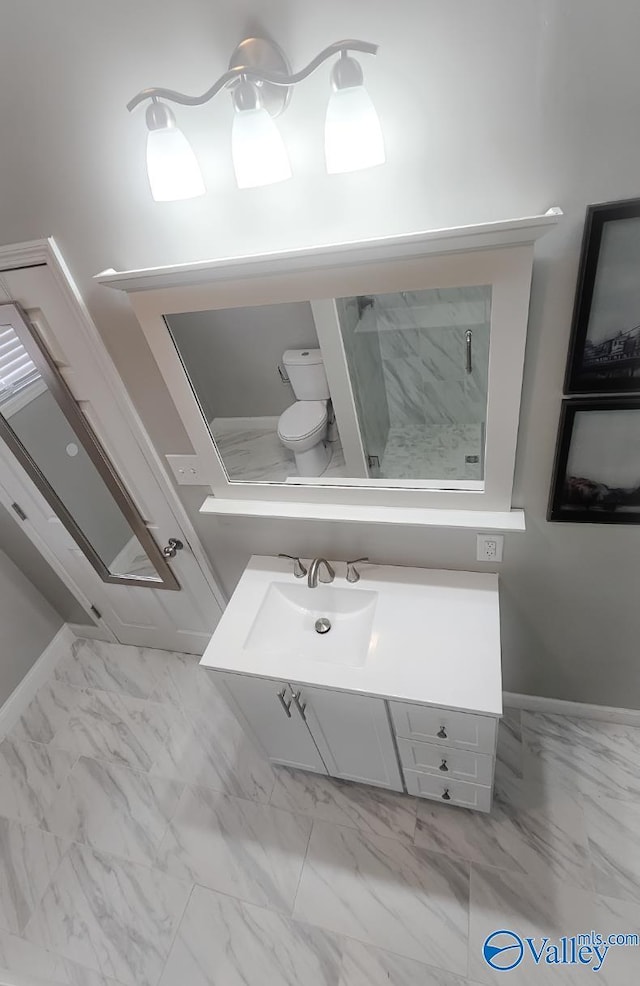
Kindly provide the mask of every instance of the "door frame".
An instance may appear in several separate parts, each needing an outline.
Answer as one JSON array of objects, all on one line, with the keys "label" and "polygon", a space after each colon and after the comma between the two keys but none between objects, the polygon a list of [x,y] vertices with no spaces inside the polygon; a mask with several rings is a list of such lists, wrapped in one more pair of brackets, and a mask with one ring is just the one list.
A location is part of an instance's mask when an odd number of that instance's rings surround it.
[{"label": "door frame", "polygon": [[[0,271],[40,266],[46,266],[55,280],[57,287],[75,314],[74,331],[80,332],[97,370],[113,394],[114,399],[125,414],[130,432],[171,511],[188,540],[192,553],[213,596],[223,612],[227,601],[193,525],[175,489],[167,471],[151,440],[97,329],[59,249],[53,237],[0,246]],[[83,593],[78,594],[78,587],[73,584],[68,586],[85,609],[87,600]],[[40,539],[35,540],[29,535],[43,555]],[[99,440],[103,438],[100,427],[97,432]],[[82,373],[87,374],[87,367],[82,367]]]}]

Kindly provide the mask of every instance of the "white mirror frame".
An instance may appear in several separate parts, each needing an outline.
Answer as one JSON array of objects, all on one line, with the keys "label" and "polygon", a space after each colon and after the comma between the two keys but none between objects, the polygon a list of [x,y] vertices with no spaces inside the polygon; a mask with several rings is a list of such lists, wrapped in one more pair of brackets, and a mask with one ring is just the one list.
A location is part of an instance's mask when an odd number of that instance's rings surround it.
[{"label": "white mirror frame", "polygon": [[[196,454],[199,480],[211,486],[212,496],[202,508],[204,512],[226,512],[276,516],[309,516],[353,519],[353,507],[409,508],[436,516],[424,523],[437,523],[438,509],[444,526],[459,526],[448,519],[452,511],[464,512],[470,526],[524,529],[523,520],[514,520],[511,501],[535,239],[561,218],[560,209],[527,219],[336,246],[261,257],[249,257],[119,274],[110,270],[96,277],[101,283],[126,290]],[[230,482],[163,317],[179,313],[304,301],[311,301],[322,347],[323,319],[330,316],[330,299],[352,296],[489,284],[492,292],[484,489],[443,489],[416,488],[354,480],[349,486],[328,482],[250,483]]]}]

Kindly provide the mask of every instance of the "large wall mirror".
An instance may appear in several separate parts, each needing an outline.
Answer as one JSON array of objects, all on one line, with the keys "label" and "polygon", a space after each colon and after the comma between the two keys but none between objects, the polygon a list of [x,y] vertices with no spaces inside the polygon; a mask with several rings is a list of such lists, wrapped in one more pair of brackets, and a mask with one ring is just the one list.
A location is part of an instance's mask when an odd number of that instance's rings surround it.
[{"label": "large wall mirror", "polygon": [[481,489],[484,478],[485,445],[492,292],[491,284],[352,296],[323,301],[308,301],[172,314],[165,319],[230,483],[280,483],[397,485],[443,489]]},{"label": "large wall mirror", "polygon": [[145,270],[101,273],[98,281],[127,292],[192,446],[164,450],[177,482],[211,487],[201,510],[206,513],[349,520],[363,520],[368,515],[353,508],[370,508],[369,517],[383,523],[406,523],[404,509],[412,509],[415,524],[524,525],[522,513],[513,509],[512,495],[529,302],[535,242],[562,214],[555,208],[546,214],[493,223],[252,256],[241,256]]},{"label": "large wall mirror", "polygon": [[0,439],[5,441],[83,553],[104,581],[157,588],[178,589],[179,585],[161,551],[149,533],[141,516],[100,445],[26,314],[15,304],[2,304],[0,308]]}]

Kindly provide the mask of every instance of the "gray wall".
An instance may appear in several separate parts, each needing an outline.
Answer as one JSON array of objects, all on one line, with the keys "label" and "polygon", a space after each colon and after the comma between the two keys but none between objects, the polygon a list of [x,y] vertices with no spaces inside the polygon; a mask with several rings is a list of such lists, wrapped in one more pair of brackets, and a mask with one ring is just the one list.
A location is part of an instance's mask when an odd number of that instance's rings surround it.
[{"label": "gray wall", "polygon": [[54,571],[45,560],[4,506],[0,503],[0,547],[23,574],[44,597],[53,609],[67,622],[89,624],[93,622]]},{"label": "gray wall", "polygon": [[[640,195],[640,75],[637,58],[640,12],[638,0],[618,0],[614,7],[599,0],[486,0],[397,0],[324,0],[267,0],[258,6],[265,25],[255,18],[256,0],[157,0],[150,19],[148,5],[115,0],[108,4],[24,0],[4,11],[0,45],[0,114],[5,132],[21,136],[4,144],[0,164],[0,229],[5,244],[53,233],[160,452],[189,452],[191,448],[125,297],[94,284],[92,274],[107,267],[129,268],[169,264],[509,218],[561,205],[567,216],[537,247],[514,500],[527,511],[528,533],[508,537],[501,569],[505,683],[508,689],[640,709],[640,585],[640,529],[548,524],[545,519],[584,214],[587,203]],[[298,90],[278,125],[291,151],[294,179],[271,187],[241,192],[234,187],[229,154],[230,100],[220,97],[203,110],[177,110],[180,122],[203,161],[208,196],[185,203],[157,204],[150,198],[144,170],[144,112],[126,114],[125,103],[140,88],[157,83],[200,92],[224,69],[233,46],[245,33],[266,30],[285,47],[296,69],[336,37],[363,36],[381,43],[379,57],[362,59],[368,88],[379,109],[387,144],[387,165],[354,175],[326,176],[322,156],[322,121],[328,93],[328,70],[322,69]],[[392,528],[196,518],[203,490],[184,490],[222,582],[231,590],[251,551],[325,551],[339,558],[364,553],[382,561],[475,569],[474,534]],[[27,39],[31,72],[24,72]]]},{"label": "gray wall", "polygon": [[61,627],[63,620],[2,550],[0,550],[0,706],[2,705]]},{"label": "gray wall", "polygon": [[277,367],[287,349],[317,348],[319,346],[310,304],[305,302],[173,315],[167,319],[193,386],[209,422],[215,417],[278,416],[294,401],[295,397],[290,386],[282,383]]}]

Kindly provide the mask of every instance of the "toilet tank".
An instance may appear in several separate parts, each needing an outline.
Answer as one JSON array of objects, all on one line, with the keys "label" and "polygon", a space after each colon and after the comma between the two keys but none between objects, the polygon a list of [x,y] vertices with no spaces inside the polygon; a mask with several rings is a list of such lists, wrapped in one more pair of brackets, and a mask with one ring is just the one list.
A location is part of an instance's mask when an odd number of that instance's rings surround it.
[{"label": "toilet tank", "polygon": [[322,357],[321,349],[306,349],[304,350],[288,350],[283,354],[282,361],[297,400],[321,400],[330,398],[330,394]]}]

